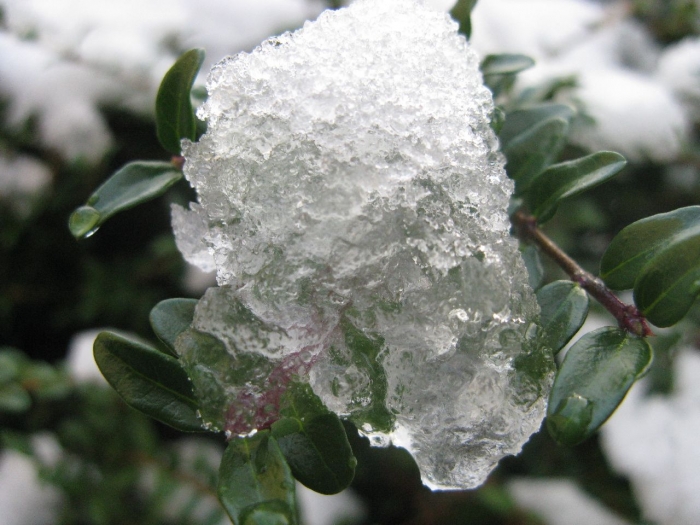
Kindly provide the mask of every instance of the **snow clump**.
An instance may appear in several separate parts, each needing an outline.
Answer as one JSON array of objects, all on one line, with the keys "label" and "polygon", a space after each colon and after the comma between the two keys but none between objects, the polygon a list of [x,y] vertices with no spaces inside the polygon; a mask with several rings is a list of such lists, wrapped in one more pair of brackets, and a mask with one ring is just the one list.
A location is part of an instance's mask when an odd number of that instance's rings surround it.
[{"label": "snow clump", "polygon": [[415,0],[359,0],[346,9],[327,12],[298,31],[267,40],[256,50],[224,59],[211,70],[207,86],[210,96],[199,112],[209,129],[198,143],[184,142],[185,174],[199,196],[189,209],[173,207],[175,238],[186,259],[205,269],[216,268],[219,287],[209,289],[197,306],[192,329],[180,336],[176,345],[201,402],[203,422],[233,435],[244,435],[274,423],[289,383],[307,381],[329,409],[352,421],[377,445],[396,444],[412,452],[429,487],[446,489],[477,487],[504,455],[518,453],[526,439],[540,427],[554,368],[550,352],[535,345],[538,309],[516,241],[510,236],[507,209],[513,185],[504,172],[504,161],[489,123],[494,104],[478,70],[478,59],[448,15],[430,9]]}]

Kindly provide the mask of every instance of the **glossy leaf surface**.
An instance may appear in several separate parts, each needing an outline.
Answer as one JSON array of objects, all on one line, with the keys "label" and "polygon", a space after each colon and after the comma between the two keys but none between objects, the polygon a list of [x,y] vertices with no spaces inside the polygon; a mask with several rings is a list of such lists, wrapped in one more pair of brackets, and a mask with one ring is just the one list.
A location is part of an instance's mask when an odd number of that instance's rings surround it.
[{"label": "glossy leaf surface", "polygon": [[549,120],[559,118],[568,122],[574,115],[574,111],[569,105],[547,103],[535,105],[525,109],[517,110],[507,113],[506,120],[499,134],[499,139],[503,148],[507,147],[513,139],[532,128]]},{"label": "glossy leaf surface", "polygon": [[169,356],[142,342],[112,332],[101,332],[94,343],[94,356],[99,369],[110,384],[129,405],[166,424],[183,431],[202,431],[200,420],[196,414],[197,406],[188,377],[175,358]]},{"label": "glossy leaf surface", "polygon": [[600,152],[584,157],[552,166],[532,179],[525,199],[533,215],[538,218],[538,222],[543,222],[551,218],[557,210],[558,205],[562,200],[581,193],[608,180],[619,172],[627,164],[623,156],[613,152]]},{"label": "glossy leaf surface", "polygon": [[309,488],[323,494],[335,494],[348,487],[354,476],[356,461],[341,422],[335,414],[328,411],[308,385],[297,384],[291,388],[286,397],[286,407],[282,410],[285,417],[272,425],[272,434],[276,439],[296,479]]},{"label": "glossy leaf surface", "polygon": [[700,235],[693,235],[681,241],[673,243],[653,258],[643,267],[634,287],[634,301],[644,316],[655,325],[662,327],[668,327],[680,321],[690,309],[700,293]]},{"label": "glossy leaf surface", "polygon": [[151,310],[149,318],[152,329],[157,336],[167,347],[173,356],[177,357],[175,346],[175,341],[180,334],[189,328],[193,320],[195,308],[198,302],[196,299],[177,298],[163,300]]},{"label": "glossy leaf surface", "polygon": [[182,178],[182,174],[171,163],[142,161],[128,164],[116,172],[90,196],[85,206],[81,206],[73,212],[69,219],[69,228],[72,234],[78,239],[90,236],[112,215],[152,199],[161,195],[176,182]]},{"label": "glossy leaf surface", "polygon": [[531,67],[535,64],[534,60],[526,55],[516,54],[492,54],[485,57],[480,66],[483,76],[493,75],[515,74]]},{"label": "glossy leaf surface", "polygon": [[470,37],[472,28],[471,23],[471,13],[478,0],[458,0],[450,12],[450,15],[459,22],[459,32],[467,37],[467,40]]},{"label": "glossy leaf surface", "polygon": [[[535,125],[515,137],[502,148],[507,160],[506,169],[509,177],[516,181],[516,195],[521,195],[526,192],[532,180],[549,166],[557,157],[563,148],[568,130],[568,122],[561,118],[551,118]],[[508,116],[504,128],[508,123]]]},{"label": "glossy leaf surface", "polygon": [[665,213],[656,215],[638,221],[626,227],[615,237],[602,257],[600,274],[608,286],[615,289],[628,289],[632,288],[642,268],[655,256],[671,245],[681,243],[693,237],[700,235],[700,206],[692,206]]},{"label": "glossy leaf surface", "polygon": [[583,324],[587,316],[589,307],[589,298],[587,293],[578,285],[570,281],[561,280],[548,284],[537,291],[536,296],[541,309],[540,322],[542,327],[541,344],[551,349],[554,354],[560,351],[576,333]]},{"label": "glossy leaf surface", "polygon": [[157,135],[161,144],[166,150],[175,155],[179,155],[181,150],[180,144],[182,139],[196,140],[197,131],[197,120],[192,106],[191,97],[192,86],[204,59],[204,51],[200,49],[193,49],[183,54],[168,71],[162,81],[157,94],[155,111],[156,115]]},{"label": "glossy leaf surface", "polygon": [[291,525],[296,523],[294,480],[277,443],[268,431],[262,431],[250,437],[235,438],[229,442],[220,465],[217,491],[220,500],[235,525],[253,525],[262,524]]},{"label": "glossy leaf surface", "polygon": [[646,340],[613,327],[605,327],[583,335],[569,350],[557,374],[549,399],[547,425],[550,434],[560,443],[571,446],[579,443],[591,435],[602,425],[618,406],[634,382],[645,373],[652,361],[652,349]]}]

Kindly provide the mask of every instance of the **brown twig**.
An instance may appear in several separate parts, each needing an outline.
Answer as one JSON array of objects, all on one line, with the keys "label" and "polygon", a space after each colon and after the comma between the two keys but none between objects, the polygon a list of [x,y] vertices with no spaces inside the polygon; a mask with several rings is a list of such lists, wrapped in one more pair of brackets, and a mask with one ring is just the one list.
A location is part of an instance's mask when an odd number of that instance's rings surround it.
[{"label": "brown twig", "polygon": [[538,226],[535,218],[522,211],[518,211],[510,218],[520,239],[535,244],[540,250],[546,254],[566,272],[572,281],[578,284],[610,312],[617,320],[621,328],[635,335],[642,336],[649,336],[654,335],[645,318],[634,305],[628,305],[624,303],[606,286],[602,280],[582,268],[556,245]]}]

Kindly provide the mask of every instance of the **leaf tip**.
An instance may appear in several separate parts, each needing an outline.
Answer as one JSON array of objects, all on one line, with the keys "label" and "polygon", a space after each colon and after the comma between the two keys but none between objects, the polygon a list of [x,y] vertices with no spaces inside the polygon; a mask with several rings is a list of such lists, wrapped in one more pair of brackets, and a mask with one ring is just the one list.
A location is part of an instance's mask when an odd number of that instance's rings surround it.
[{"label": "leaf tip", "polygon": [[101,215],[94,207],[85,205],[87,206],[81,206],[74,211],[69,217],[68,226],[71,233],[76,239],[81,239],[89,237],[95,233],[99,227],[101,219]]}]

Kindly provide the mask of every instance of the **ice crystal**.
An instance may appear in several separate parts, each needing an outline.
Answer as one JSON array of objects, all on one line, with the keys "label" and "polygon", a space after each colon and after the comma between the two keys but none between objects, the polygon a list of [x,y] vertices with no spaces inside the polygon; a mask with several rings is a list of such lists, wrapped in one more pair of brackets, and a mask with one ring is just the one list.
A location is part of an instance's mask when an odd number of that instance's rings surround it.
[{"label": "ice crystal", "polygon": [[177,343],[200,400],[205,423],[236,435],[269,425],[277,416],[280,399],[291,380],[306,380],[330,409],[351,420],[377,445],[392,442],[409,450],[417,460],[425,483],[434,488],[468,488],[480,484],[502,456],[516,452],[541,423],[552,374],[552,358],[534,343],[538,310],[515,240],[510,237],[507,209],[512,188],[488,120],[494,105],[478,71],[478,60],[451,19],[412,0],[359,0],[347,9],[326,13],[296,32],[268,40],[251,53],[227,58],[214,67],[208,81],[209,98],[200,111],[209,128],[198,143],[185,143],[185,174],[199,196],[189,210],[174,208],[175,237],[186,258],[199,265],[216,267],[220,287],[209,289],[197,307],[192,329]]}]

